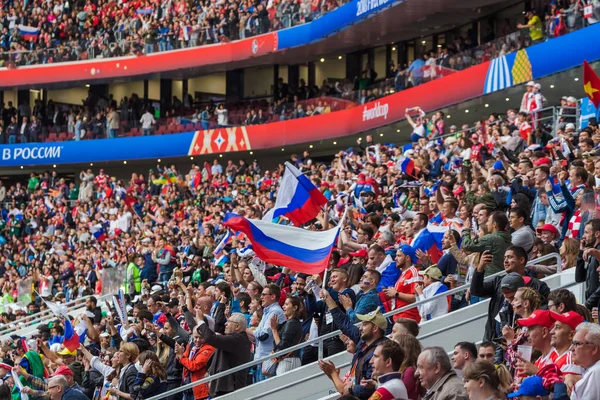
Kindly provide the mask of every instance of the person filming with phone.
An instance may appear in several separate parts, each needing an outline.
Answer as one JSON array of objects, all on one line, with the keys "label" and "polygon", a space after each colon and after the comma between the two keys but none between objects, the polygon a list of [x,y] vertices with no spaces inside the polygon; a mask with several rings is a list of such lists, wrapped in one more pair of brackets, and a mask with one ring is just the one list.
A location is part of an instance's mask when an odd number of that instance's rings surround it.
[{"label": "person filming with phone", "polygon": [[[490,299],[488,314],[488,318],[485,329],[484,339],[488,341],[492,341],[502,335],[502,327],[497,318],[501,311],[510,321],[513,318],[514,312],[510,303],[504,295],[502,286],[503,276],[497,276],[484,282],[484,277],[486,269],[486,265],[492,262],[493,257],[491,252],[486,249],[481,256],[479,264],[473,275],[471,283],[471,291],[472,295]],[[504,255],[504,269],[508,275],[513,275],[517,274],[522,277],[526,287],[534,289],[540,296],[542,305],[546,304],[550,290],[547,284],[534,278],[527,277],[525,274],[525,268],[528,258],[526,251],[522,247],[514,246],[510,246],[506,251]]]},{"label": "person filming with phone", "polygon": [[489,251],[492,256],[491,261],[486,263],[484,273],[486,276],[501,271],[503,267],[503,259],[506,250],[511,244],[511,234],[507,232],[508,219],[505,213],[496,210],[488,220],[487,227],[489,233],[480,238],[476,238],[472,231],[470,219],[464,220],[464,227],[462,231],[462,245],[461,249],[470,252],[480,252]]}]

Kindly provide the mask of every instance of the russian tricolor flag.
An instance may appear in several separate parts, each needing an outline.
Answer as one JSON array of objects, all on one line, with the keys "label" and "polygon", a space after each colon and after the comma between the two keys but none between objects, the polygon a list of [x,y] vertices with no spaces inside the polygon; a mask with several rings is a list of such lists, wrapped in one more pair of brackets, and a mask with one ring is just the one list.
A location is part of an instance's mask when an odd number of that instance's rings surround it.
[{"label": "russian tricolor flag", "polygon": [[260,259],[267,263],[290,268],[294,271],[309,274],[318,274],[324,271],[327,267],[332,249],[336,242],[339,231],[339,226],[326,231],[312,231],[290,226],[275,224],[262,220],[250,220],[233,213],[228,213],[225,218],[224,225],[234,230],[243,232],[251,242],[253,250]]},{"label": "russian tricolor flag", "polygon": [[99,225],[92,226],[91,231],[93,235],[99,243],[106,239],[106,234],[102,225],[98,224]]},{"label": "russian tricolor flag", "polygon": [[33,40],[31,39],[36,40],[39,34],[39,28],[37,28],[20,24],[19,23],[18,28],[19,34],[26,40],[28,41]]},{"label": "russian tricolor flag", "polygon": [[286,168],[276,200],[275,207],[267,212],[262,221],[271,222],[278,217],[281,216],[288,218],[295,226],[300,226],[314,219],[321,212],[321,207],[327,203],[327,199],[312,183],[309,179],[290,163],[286,162]]},{"label": "russian tricolor flag", "polygon": [[227,231],[224,237],[223,238],[214,250],[212,255],[219,256],[228,243],[232,240],[233,236],[231,232],[232,231]]},{"label": "russian tricolor flag", "polygon": [[400,159],[396,165],[397,168],[405,174],[410,176],[414,176],[415,168],[414,162],[411,158],[405,157],[404,157]]},{"label": "russian tricolor flag", "polygon": [[75,330],[70,320],[66,319],[64,322],[64,340],[63,344],[69,351],[73,351],[79,348],[80,340],[79,336]]},{"label": "russian tricolor flag", "polygon": [[437,263],[443,254],[441,248],[441,239],[448,228],[444,227],[428,226],[428,227],[420,231],[411,243],[412,248],[418,249],[430,255],[432,263]]}]

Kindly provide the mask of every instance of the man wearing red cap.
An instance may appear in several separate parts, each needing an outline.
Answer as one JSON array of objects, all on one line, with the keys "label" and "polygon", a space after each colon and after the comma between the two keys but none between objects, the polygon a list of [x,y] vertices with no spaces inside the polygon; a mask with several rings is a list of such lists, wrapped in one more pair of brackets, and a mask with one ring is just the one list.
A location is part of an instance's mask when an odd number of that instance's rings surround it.
[{"label": "man wearing red cap", "polygon": [[581,367],[575,364],[572,360],[571,344],[576,328],[580,323],[584,322],[584,318],[579,314],[573,311],[561,314],[550,311],[550,317],[555,322],[550,332],[551,336],[551,344],[556,350],[559,355],[554,362],[565,375],[582,375],[584,371]]},{"label": "man wearing red cap", "polygon": [[553,364],[560,354],[555,349],[551,343],[551,336],[550,332],[554,322],[550,315],[550,311],[546,310],[536,310],[528,318],[522,319],[518,319],[517,323],[521,326],[529,328],[527,334],[532,347],[543,354],[533,363],[523,359],[517,362],[516,366],[520,373],[528,375],[532,375],[536,374],[538,370],[550,364]]}]

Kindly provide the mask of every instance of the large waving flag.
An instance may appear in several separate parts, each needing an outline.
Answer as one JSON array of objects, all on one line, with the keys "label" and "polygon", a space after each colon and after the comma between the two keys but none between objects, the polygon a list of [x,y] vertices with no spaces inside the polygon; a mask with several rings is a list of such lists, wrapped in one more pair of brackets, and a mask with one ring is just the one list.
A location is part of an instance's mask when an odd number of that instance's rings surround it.
[{"label": "large waving flag", "polygon": [[323,272],[327,267],[332,249],[336,242],[341,224],[334,228],[326,231],[312,231],[290,226],[281,225],[259,220],[250,220],[236,214],[228,213],[225,218],[224,225],[234,230],[243,232],[252,243],[252,247],[257,256],[264,262],[286,267],[298,272],[309,274],[317,274]]},{"label": "large waving flag", "polygon": [[24,40],[36,40],[39,34],[39,28],[34,27],[21,24],[20,25],[19,23],[18,28],[19,33]]},{"label": "large waving flag", "polygon": [[584,90],[587,95],[592,103],[598,108],[600,105],[600,79],[595,72],[588,63],[584,59]]},{"label": "large waving flag", "polygon": [[401,157],[398,161],[396,165],[396,168],[405,174],[414,177],[415,170],[415,166],[414,162],[411,158],[405,157]]},{"label": "large waving flag", "polygon": [[216,257],[220,256],[220,254],[224,249],[226,246],[233,238],[232,232],[228,230],[223,238],[214,250],[213,253]]},{"label": "large waving flag", "polygon": [[321,210],[321,207],[327,203],[327,199],[312,183],[309,179],[290,163],[286,162],[286,168],[276,200],[275,207],[267,212],[262,221],[272,222],[276,218],[280,216],[287,217],[295,226],[300,226],[315,218]]},{"label": "large waving flag", "polygon": [[64,322],[64,340],[63,344],[69,351],[73,351],[79,348],[80,340],[79,336],[75,330],[70,320],[66,319]]},{"label": "large waving flag", "polygon": [[[422,230],[421,230],[413,240],[411,244],[412,247],[430,255],[432,263],[437,263],[443,254],[441,248],[441,239],[448,228],[444,227],[429,226]],[[430,228],[434,230],[433,234]]]}]

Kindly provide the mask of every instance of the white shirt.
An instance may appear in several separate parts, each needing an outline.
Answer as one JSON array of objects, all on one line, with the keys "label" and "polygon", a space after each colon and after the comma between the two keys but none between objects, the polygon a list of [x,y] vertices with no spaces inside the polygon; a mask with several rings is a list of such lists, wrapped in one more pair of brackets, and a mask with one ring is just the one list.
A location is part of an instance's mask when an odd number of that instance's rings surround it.
[{"label": "white shirt", "polygon": [[[438,299],[418,306],[419,313],[425,321],[427,319],[427,315],[431,315],[431,319],[444,315],[448,313],[448,302],[447,297],[442,297]],[[421,301],[433,297],[442,284],[441,282],[435,282],[430,285],[424,288],[422,296],[417,296],[416,301]]]},{"label": "white shirt", "polygon": [[140,122],[142,125],[142,129],[150,129],[155,122],[155,120],[152,114],[148,112],[147,112],[141,117]]},{"label": "white shirt", "polygon": [[582,378],[575,386],[571,396],[571,400],[596,400],[600,399],[600,361],[597,361],[595,364],[585,371]]}]

